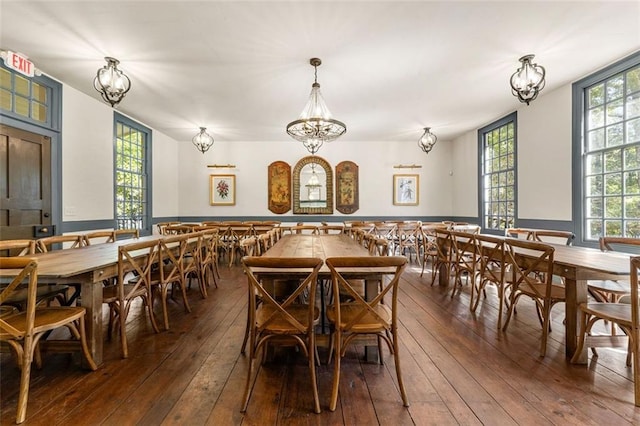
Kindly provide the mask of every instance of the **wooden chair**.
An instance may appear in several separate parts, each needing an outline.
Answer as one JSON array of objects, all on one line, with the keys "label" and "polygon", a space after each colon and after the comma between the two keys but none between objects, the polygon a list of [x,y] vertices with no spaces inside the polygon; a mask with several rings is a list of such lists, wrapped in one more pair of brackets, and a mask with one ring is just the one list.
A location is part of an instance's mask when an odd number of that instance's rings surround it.
[{"label": "wooden chair", "polygon": [[201,268],[202,255],[204,251],[204,235],[202,231],[198,232],[192,232],[186,235],[185,251],[183,259],[183,266],[182,273],[184,277],[186,286],[190,288],[192,279],[197,279],[199,289],[203,298],[207,298],[207,286],[202,276],[202,266]]},{"label": "wooden chair", "polygon": [[23,239],[19,239],[15,240],[6,240],[0,241],[0,254],[4,257],[22,256],[32,254],[36,252],[35,240]]},{"label": "wooden chair", "polygon": [[123,358],[128,358],[128,350],[126,328],[126,321],[133,299],[140,297],[143,301],[148,313],[154,332],[159,332],[153,311],[153,303],[151,272],[154,266],[159,262],[159,245],[157,241],[143,241],[123,245],[119,247],[118,256],[118,277],[116,285],[103,287],[103,303],[108,304],[109,310],[108,338],[111,338],[113,328],[117,325],[120,331]]},{"label": "wooden chair", "polygon": [[412,258],[412,252],[414,253],[419,264],[423,261],[420,258],[420,241],[422,234],[421,223],[411,222],[409,223],[401,223],[397,225],[396,236],[393,242],[394,247],[398,255],[405,255],[410,262]]},{"label": "wooden chair", "polygon": [[564,244],[568,246],[572,245],[576,235],[569,231],[549,230],[537,229],[533,229],[530,234],[529,239],[542,242],[551,243]]},{"label": "wooden chair", "polygon": [[139,230],[137,229],[118,229],[114,231],[115,240],[139,238],[140,237]]},{"label": "wooden chair", "polygon": [[45,253],[54,249],[55,249],[58,244],[61,244],[63,249],[70,249],[79,248],[84,246],[84,240],[83,235],[77,234],[69,234],[65,235],[61,235],[39,238],[41,239],[36,240],[36,252]]},{"label": "wooden chair", "polygon": [[328,225],[322,225],[318,227],[317,227],[319,234],[335,234],[339,235],[345,233],[345,227],[342,225],[330,225],[326,224]]},{"label": "wooden chair", "polygon": [[435,285],[436,273],[440,273],[444,269],[449,275],[452,270],[453,260],[453,245],[451,231],[444,229],[438,229],[440,228],[434,230],[435,238],[435,247],[437,254],[433,260],[435,263],[432,267],[433,272],[432,277],[431,286]]},{"label": "wooden chair", "polygon": [[[307,357],[314,401],[314,411],[320,414],[320,408],[316,376],[316,365],[315,327],[319,321],[319,310],[315,305],[315,300],[318,271],[324,262],[320,258],[284,258],[262,257],[244,257],[241,262],[248,279],[250,337],[249,342],[250,360],[241,412],[246,412],[254,378],[255,362],[260,349],[264,350],[267,344],[279,342],[283,339],[298,346]],[[297,288],[284,301],[277,300],[264,288],[256,271],[258,267],[263,275],[268,272],[282,274],[291,269],[296,269],[295,278],[298,283]],[[307,294],[306,303],[297,303],[302,294]],[[254,294],[258,294],[262,301],[257,307]]]},{"label": "wooden chair", "polygon": [[228,232],[225,236],[228,247],[228,251],[230,252],[229,261],[229,268],[235,263],[236,259],[240,259],[242,257],[241,242],[245,239],[255,237],[255,233],[252,225],[248,224],[232,225],[228,228]]},{"label": "wooden chair", "polygon": [[[69,289],[69,285],[55,284],[38,284],[36,292],[36,298],[38,305],[42,302],[48,303],[56,298],[61,305],[67,304],[67,293]],[[22,239],[20,240],[8,240],[0,241],[0,252],[10,255],[3,257],[22,256],[27,256],[35,253],[35,240],[30,240]],[[23,285],[15,289],[4,301],[5,304],[13,306],[20,310],[25,310],[28,298],[28,287]],[[0,290],[7,286],[1,283]]]},{"label": "wooden chair", "polygon": [[[334,412],[337,404],[340,378],[340,364],[348,346],[357,336],[372,335],[377,336],[380,359],[382,364],[381,341],[386,341],[389,350],[394,356],[397,379],[404,406],[409,406],[402,378],[399,353],[398,326],[398,283],[408,260],[402,256],[371,256],[369,257],[351,257],[327,258],[325,262],[331,271],[333,302],[327,309],[327,317],[332,331],[330,355],[335,352],[332,389],[329,409]],[[361,296],[359,289],[352,287],[347,273],[365,273],[378,272],[389,275],[389,269],[393,270],[391,279],[380,288],[375,286],[377,292],[366,299]],[[341,304],[340,295],[343,291],[350,295],[350,301]],[[391,304],[383,302],[384,296],[391,294]]]},{"label": "wooden chair", "polygon": [[[589,293],[599,302],[618,302],[622,296],[630,294],[630,286],[628,278],[617,280],[591,280],[587,281]],[[640,248],[640,238],[616,237],[600,237],[599,244],[601,251],[619,251],[638,254]]]},{"label": "wooden chair", "polygon": [[472,287],[476,280],[478,269],[478,252],[477,248],[476,235],[471,233],[451,230],[453,231],[449,231],[451,237],[450,241],[451,245],[450,260],[450,265],[454,274],[454,285],[452,289],[451,297],[453,298],[457,289],[462,289],[462,277],[466,276],[467,283],[471,282]]},{"label": "wooden chair", "polygon": [[207,288],[212,280],[216,288],[218,288],[217,280],[220,276],[218,268],[218,252],[219,230],[216,226],[216,228],[197,228],[197,232],[202,232],[203,241],[202,242],[202,249],[200,261],[198,265],[200,269],[200,278]]},{"label": "wooden chair", "polygon": [[170,288],[172,293],[177,288],[181,293],[185,310],[187,312],[192,312],[186,294],[186,284],[187,278],[184,271],[185,267],[185,256],[187,252],[187,241],[190,234],[180,234],[182,235],[169,236],[159,241],[159,267],[151,272],[151,283],[159,289],[162,307],[164,324],[165,329],[169,330],[168,309],[167,302]]},{"label": "wooden chair", "polygon": [[272,241],[271,235],[268,233],[263,233],[265,234],[260,234],[257,238],[257,243],[258,247],[257,254],[260,255],[264,254],[271,246],[272,245],[271,241]]},{"label": "wooden chair", "polygon": [[[552,308],[559,302],[565,302],[566,298],[564,286],[554,283],[552,277],[554,253],[554,248],[547,244],[535,241],[530,241],[515,239],[507,239],[508,260],[511,273],[507,274],[507,283],[510,287],[509,307],[503,330],[506,331],[520,297],[525,296],[532,298],[535,302],[539,319],[542,324],[542,334],[540,356],[544,357],[546,353],[547,336],[550,330]],[[519,255],[517,250],[527,250],[527,257]]]},{"label": "wooden chair", "polygon": [[489,283],[496,287],[498,298],[498,315],[497,328],[500,330],[502,326],[503,309],[505,305],[506,285],[506,280],[509,269],[509,265],[506,247],[506,241],[502,238],[486,235],[475,235],[478,252],[478,278],[473,284],[471,293],[470,310],[475,313],[476,312],[482,294],[486,300],[486,292],[485,288]]},{"label": "wooden chair", "polygon": [[156,226],[160,235],[166,235],[166,227],[169,226],[173,225],[177,225],[181,222],[175,221],[165,221],[167,222],[162,222],[156,223]]},{"label": "wooden chair", "polygon": [[[627,366],[633,365],[633,370],[635,401],[635,406],[640,406],[640,369],[638,363],[640,359],[640,320],[638,287],[639,283],[638,276],[638,271],[640,267],[640,257],[635,256],[630,258],[630,293],[628,303],[610,302],[587,302],[579,305],[580,315],[580,326],[578,344],[572,362],[577,362],[586,343],[591,348],[604,346],[613,347],[624,346],[625,342],[612,336],[590,337],[590,342],[586,342],[587,336],[591,336],[592,327],[598,320],[605,320],[614,323],[624,331],[628,337],[627,346],[628,354],[626,362]],[[593,356],[597,356],[596,351]],[[604,340],[604,344],[600,343]]]},{"label": "wooden chair", "polygon": [[319,235],[319,231],[318,226],[314,225],[303,224],[299,224],[299,225],[290,226],[288,229],[290,233],[295,234]]},{"label": "wooden chair", "polygon": [[86,246],[103,243],[113,243],[116,239],[116,235],[114,230],[107,230],[103,231],[97,231],[86,233],[82,236],[84,241],[83,245]]},{"label": "wooden chair", "polygon": [[436,242],[435,233],[436,228],[430,225],[423,225],[421,226],[422,234],[421,241],[422,263],[422,268],[420,276],[422,277],[427,263],[431,264],[431,269],[432,279],[436,274],[436,266],[438,255],[438,250]]},{"label": "wooden chair", "polygon": [[31,364],[40,339],[47,333],[62,326],[67,327],[75,338],[80,341],[83,356],[91,369],[95,371],[97,367],[88,349],[84,321],[86,309],[82,307],[49,307],[36,309],[37,299],[37,262],[33,259],[21,257],[0,258],[0,269],[13,269],[20,270],[19,274],[0,292],[0,307],[26,280],[28,291],[27,310],[0,316],[0,341],[8,344],[15,351],[21,371],[21,376],[16,419],[16,423],[20,424],[26,419],[26,415],[30,381]]},{"label": "wooden chair", "polygon": [[505,237],[514,238],[516,238],[528,240],[532,240],[533,238],[533,230],[529,229],[519,228],[506,228],[504,233]]}]

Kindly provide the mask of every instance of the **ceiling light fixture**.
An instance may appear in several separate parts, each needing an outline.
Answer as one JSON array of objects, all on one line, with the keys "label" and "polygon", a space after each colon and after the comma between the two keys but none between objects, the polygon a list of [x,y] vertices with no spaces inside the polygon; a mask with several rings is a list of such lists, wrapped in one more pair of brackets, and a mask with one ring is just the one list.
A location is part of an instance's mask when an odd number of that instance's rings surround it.
[{"label": "ceiling light fixture", "polygon": [[206,131],[206,127],[200,127],[200,132],[192,138],[192,142],[196,147],[200,151],[204,154],[209,148],[213,145],[214,141],[213,137],[209,135]]},{"label": "ceiling light fixture", "polygon": [[310,63],[314,68],[314,81],[309,99],[298,119],[288,124],[286,128],[288,134],[296,140],[302,142],[305,147],[312,155],[316,153],[325,142],[330,142],[338,138],[346,132],[346,124],[332,118],[330,112],[325,103],[320,90],[320,85],[317,81],[317,67],[322,64],[320,58],[311,58]]},{"label": "ceiling light fixture", "polygon": [[517,97],[519,101],[528,104],[536,98],[545,85],[545,71],[544,67],[531,62],[535,58],[533,54],[523,56],[519,60],[523,65],[510,77],[510,83],[513,95]]},{"label": "ceiling light fixture", "polygon": [[428,154],[433,148],[437,141],[437,138],[435,134],[431,133],[430,127],[424,127],[424,133],[418,141],[418,145],[424,152]]},{"label": "ceiling light fixture", "polygon": [[121,101],[129,90],[131,86],[130,79],[116,66],[120,63],[117,59],[110,57],[105,57],[107,64],[103,67],[97,70],[97,74],[94,80],[94,88],[99,92],[100,92],[103,99],[114,107]]}]

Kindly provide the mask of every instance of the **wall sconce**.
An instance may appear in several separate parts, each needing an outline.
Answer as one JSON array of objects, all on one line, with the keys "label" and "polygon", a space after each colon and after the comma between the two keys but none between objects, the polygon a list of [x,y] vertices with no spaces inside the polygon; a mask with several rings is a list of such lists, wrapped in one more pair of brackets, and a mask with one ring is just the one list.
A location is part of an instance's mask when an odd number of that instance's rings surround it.
[{"label": "wall sconce", "polygon": [[105,57],[107,64],[103,67],[97,70],[97,74],[94,80],[94,87],[101,95],[103,99],[114,107],[121,101],[129,90],[131,86],[130,79],[116,66],[120,63],[117,59],[110,57]]},{"label": "wall sconce", "polygon": [[545,85],[545,68],[531,62],[535,56],[532,54],[523,56],[519,60],[523,65],[510,77],[510,83],[513,95],[517,97],[519,101],[528,104],[536,98]]},{"label": "wall sconce", "polygon": [[206,127],[200,127],[200,132],[192,138],[192,142],[196,147],[200,151],[204,154],[209,148],[213,145],[214,141],[213,137],[209,135],[206,131]]},{"label": "wall sconce", "polygon": [[424,127],[424,133],[421,137],[418,142],[418,146],[427,154],[432,150],[437,141],[437,136],[430,132],[430,127]]}]

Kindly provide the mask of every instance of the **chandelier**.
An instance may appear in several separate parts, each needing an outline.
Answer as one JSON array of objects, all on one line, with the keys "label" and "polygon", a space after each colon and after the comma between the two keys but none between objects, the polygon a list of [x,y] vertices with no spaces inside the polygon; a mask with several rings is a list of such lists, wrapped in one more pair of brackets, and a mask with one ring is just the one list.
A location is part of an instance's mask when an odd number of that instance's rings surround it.
[{"label": "chandelier", "polygon": [[513,95],[517,97],[519,101],[528,104],[536,98],[545,85],[545,68],[531,62],[535,56],[532,54],[523,56],[519,60],[523,65],[510,77],[510,83]]},{"label": "chandelier", "polygon": [[286,128],[288,134],[296,140],[302,142],[306,149],[313,155],[320,149],[324,142],[330,142],[338,138],[346,132],[346,124],[332,118],[330,112],[325,103],[320,90],[320,85],[317,81],[317,67],[322,64],[320,58],[311,58],[310,63],[314,68],[314,81],[309,99],[298,119],[288,124]]},{"label": "chandelier", "polygon": [[192,138],[192,142],[196,147],[200,151],[204,154],[209,148],[213,145],[214,141],[213,137],[209,135],[206,131],[206,127],[200,127],[200,132]]},{"label": "chandelier", "polygon": [[114,107],[121,101],[129,90],[131,85],[130,79],[117,67],[119,63],[117,59],[110,57],[105,57],[107,64],[103,67],[97,70],[97,74],[94,80],[94,87],[101,95],[103,99]]},{"label": "chandelier", "polygon": [[430,131],[430,127],[424,127],[424,133],[418,141],[418,145],[424,152],[428,154],[433,148],[437,141],[437,137]]}]

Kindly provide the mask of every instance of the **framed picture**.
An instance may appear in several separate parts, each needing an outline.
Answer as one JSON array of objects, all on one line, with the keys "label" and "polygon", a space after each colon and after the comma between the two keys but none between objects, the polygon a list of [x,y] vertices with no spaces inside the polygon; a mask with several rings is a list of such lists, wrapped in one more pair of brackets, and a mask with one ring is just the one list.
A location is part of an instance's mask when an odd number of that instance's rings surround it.
[{"label": "framed picture", "polygon": [[419,174],[395,174],[393,177],[393,204],[406,206],[417,205],[419,204]]},{"label": "framed picture", "polygon": [[235,198],[236,184],[235,175],[230,174],[226,175],[210,175],[210,205],[235,205]]},{"label": "framed picture", "polygon": [[291,168],[289,164],[283,161],[278,161],[271,163],[268,167],[268,207],[271,212],[278,214],[283,214],[291,210]]},{"label": "framed picture", "polygon": [[336,166],[336,210],[344,214],[351,214],[355,212],[359,209],[358,173],[358,166],[354,162],[348,161],[343,161]]}]

